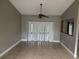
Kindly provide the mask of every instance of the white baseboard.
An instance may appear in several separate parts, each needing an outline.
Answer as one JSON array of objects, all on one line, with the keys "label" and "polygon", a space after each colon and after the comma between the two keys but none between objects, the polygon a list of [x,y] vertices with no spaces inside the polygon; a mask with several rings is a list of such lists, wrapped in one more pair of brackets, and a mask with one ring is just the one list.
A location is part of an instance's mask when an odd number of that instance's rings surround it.
[{"label": "white baseboard", "polygon": [[27,39],[21,39],[21,41],[27,41]]},{"label": "white baseboard", "polygon": [[77,58],[77,56],[69,49],[62,43],[60,43],[71,55],[75,58]]},{"label": "white baseboard", "polygon": [[[21,41],[23,41],[27,42],[27,39],[21,39]],[[55,40],[52,42],[60,43],[60,41],[55,41]]]},{"label": "white baseboard", "polygon": [[0,58],[8,52],[17,45],[21,42],[21,40],[17,42],[9,48],[4,51],[4,52],[0,54]]},{"label": "white baseboard", "polygon": [[60,41],[52,41],[56,43],[60,43]]}]

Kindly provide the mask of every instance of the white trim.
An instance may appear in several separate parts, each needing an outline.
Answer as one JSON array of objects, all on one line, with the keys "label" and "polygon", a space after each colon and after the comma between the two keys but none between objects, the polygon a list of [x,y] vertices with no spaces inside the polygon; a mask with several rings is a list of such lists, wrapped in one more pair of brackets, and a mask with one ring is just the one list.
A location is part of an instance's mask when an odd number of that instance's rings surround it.
[{"label": "white trim", "polygon": [[78,44],[78,32],[76,35],[75,47],[74,53],[74,57],[77,58],[77,54]]},{"label": "white trim", "polygon": [[21,39],[21,41],[27,41],[27,39]]},{"label": "white trim", "polygon": [[[75,50],[74,51],[76,51],[74,52],[74,56],[77,57],[77,52],[78,52],[78,44],[79,44],[78,39],[79,37],[78,36],[79,34],[78,34],[79,32],[78,31],[79,31],[79,7],[78,7],[77,27],[76,27],[76,41],[75,41]],[[78,5],[79,6],[79,5]]]},{"label": "white trim", "polygon": [[[27,41],[27,39],[21,39],[21,41]],[[60,43],[60,41],[55,41],[55,40],[52,42]]]},{"label": "white trim", "polygon": [[69,49],[62,43],[59,43],[72,55],[75,59],[76,57],[73,52]]},{"label": "white trim", "polygon": [[52,41],[56,43],[60,43],[60,41]]},{"label": "white trim", "polygon": [[17,42],[9,48],[4,51],[4,52],[0,54],[0,58],[5,54],[8,52],[21,42],[21,40]]},{"label": "white trim", "polygon": [[74,57],[77,58],[77,54],[74,54]]}]

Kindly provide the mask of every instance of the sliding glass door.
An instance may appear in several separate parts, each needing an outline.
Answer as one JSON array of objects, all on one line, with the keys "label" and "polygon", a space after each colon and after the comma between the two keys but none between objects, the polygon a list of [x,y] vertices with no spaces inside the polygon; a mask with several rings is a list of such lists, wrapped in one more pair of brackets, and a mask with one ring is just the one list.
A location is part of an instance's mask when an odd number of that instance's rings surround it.
[{"label": "sliding glass door", "polygon": [[39,42],[42,41],[40,42],[44,41],[49,42],[53,42],[54,38],[54,29],[53,24],[55,23],[51,22],[29,22],[29,28],[28,37],[28,41],[37,41]]}]

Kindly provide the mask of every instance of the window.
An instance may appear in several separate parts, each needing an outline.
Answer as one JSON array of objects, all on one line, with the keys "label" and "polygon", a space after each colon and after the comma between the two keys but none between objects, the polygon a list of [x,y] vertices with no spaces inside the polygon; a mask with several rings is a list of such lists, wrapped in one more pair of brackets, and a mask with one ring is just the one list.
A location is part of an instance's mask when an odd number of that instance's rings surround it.
[{"label": "window", "polygon": [[69,22],[69,27],[68,25],[69,29],[68,27],[68,33],[69,35],[73,35],[73,23],[71,22]]},{"label": "window", "polygon": [[73,22],[71,18],[70,20],[63,20],[61,23],[61,32],[62,32],[69,35],[73,36],[74,26],[74,20]]}]

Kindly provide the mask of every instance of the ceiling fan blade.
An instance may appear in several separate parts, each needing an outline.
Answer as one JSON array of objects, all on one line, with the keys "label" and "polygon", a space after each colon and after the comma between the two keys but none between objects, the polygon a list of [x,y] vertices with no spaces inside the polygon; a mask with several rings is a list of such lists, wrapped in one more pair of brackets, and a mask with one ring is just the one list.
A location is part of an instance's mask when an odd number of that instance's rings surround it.
[{"label": "ceiling fan blade", "polygon": [[50,18],[47,16],[42,14],[43,17]]},{"label": "ceiling fan blade", "polygon": [[37,16],[40,18],[42,18],[42,15],[40,14]]},{"label": "ceiling fan blade", "polygon": [[49,17],[43,14],[39,14],[39,18],[40,18],[44,17],[49,18]]}]

